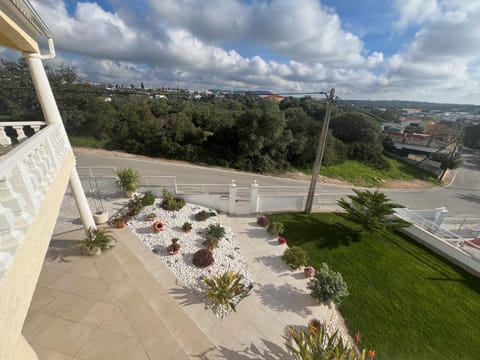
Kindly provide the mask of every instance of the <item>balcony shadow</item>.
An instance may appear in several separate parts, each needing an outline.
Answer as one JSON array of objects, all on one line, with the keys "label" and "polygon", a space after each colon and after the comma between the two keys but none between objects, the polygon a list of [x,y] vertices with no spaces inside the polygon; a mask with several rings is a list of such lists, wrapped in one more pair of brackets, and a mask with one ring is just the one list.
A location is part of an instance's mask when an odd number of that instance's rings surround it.
[{"label": "balcony shadow", "polygon": [[304,316],[311,315],[312,311],[307,307],[315,305],[309,294],[302,293],[296,288],[290,284],[286,284],[278,286],[271,284],[267,284],[265,285],[259,285],[259,287],[255,287],[253,291],[257,294],[263,304],[276,311],[283,312],[292,312]]},{"label": "balcony shadow", "polygon": [[222,358],[232,360],[277,360],[290,359],[292,358],[288,352],[283,348],[265,339],[259,339],[263,344],[263,348],[260,348],[256,345],[252,343],[240,351],[231,349],[221,346],[217,348],[212,348],[204,352],[197,355],[189,355],[193,358],[197,358],[201,360],[209,360],[213,358]]},{"label": "balcony shadow", "polygon": [[281,256],[273,255],[269,255],[271,256],[262,256],[254,258],[254,262],[259,262],[263,263],[266,267],[276,273],[283,273],[290,270],[290,268],[285,264],[281,258]]},{"label": "balcony shadow", "polygon": [[174,299],[178,301],[180,305],[187,305],[202,304],[203,302],[200,296],[200,295],[194,293],[191,289],[185,287],[181,287],[179,288],[173,288],[168,290],[168,292]]},{"label": "balcony shadow", "polygon": [[480,196],[473,194],[457,194],[456,197],[466,201],[478,203],[480,202]]},{"label": "balcony shadow", "polygon": [[50,243],[46,255],[46,259],[53,262],[69,262],[72,260],[68,257],[75,256],[81,256],[81,251],[77,244],[79,242],[73,240],[57,239],[53,239]]}]

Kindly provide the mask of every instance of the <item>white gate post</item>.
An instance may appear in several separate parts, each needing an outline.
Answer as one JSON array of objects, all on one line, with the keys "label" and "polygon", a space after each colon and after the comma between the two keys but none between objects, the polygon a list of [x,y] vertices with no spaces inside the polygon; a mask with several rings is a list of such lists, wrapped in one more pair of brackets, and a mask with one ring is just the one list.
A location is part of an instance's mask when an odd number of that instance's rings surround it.
[{"label": "white gate post", "polygon": [[250,208],[250,212],[255,214],[256,213],[258,212],[258,184],[256,180],[255,179],[252,185],[251,183],[251,193]]},{"label": "white gate post", "polygon": [[235,214],[236,212],[236,206],[237,190],[235,182],[235,180],[232,180],[232,182],[229,187],[229,200],[228,213],[231,214]]}]

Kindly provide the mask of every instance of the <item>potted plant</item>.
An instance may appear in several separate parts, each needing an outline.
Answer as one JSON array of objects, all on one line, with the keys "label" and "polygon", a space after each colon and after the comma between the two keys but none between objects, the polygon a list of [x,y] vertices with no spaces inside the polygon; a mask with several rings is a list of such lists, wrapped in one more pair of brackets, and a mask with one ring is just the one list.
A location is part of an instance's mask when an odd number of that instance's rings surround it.
[{"label": "potted plant", "polygon": [[82,252],[86,255],[99,255],[103,251],[110,249],[113,245],[114,239],[109,232],[102,229],[96,229],[92,227],[89,230],[87,236],[83,241],[79,242],[78,246],[82,249]]},{"label": "potted plant", "polygon": [[98,225],[106,223],[108,220],[109,215],[108,211],[102,208],[103,209],[97,209],[93,216],[95,224]]},{"label": "potted plant", "polygon": [[93,216],[95,224],[98,225],[106,223],[108,220],[109,215],[107,210],[104,209],[100,190],[97,182],[95,178],[93,185],[91,181],[90,184],[90,189],[92,193],[93,191],[93,199],[95,204],[96,210]]},{"label": "potted plant", "polygon": [[117,184],[119,188],[126,192],[127,197],[132,197],[135,193],[137,191],[139,179],[139,175],[136,169],[132,168],[126,168],[124,169],[119,169],[115,172],[118,178]]},{"label": "potted plant", "polygon": [[155,219],[156,215],[156,214],[152,212],[153,213],[149,213],[145,216],[146,218],[146,220],[151,221],[153,221]]},{"label": "potted plant", "polygon": [[114,217],[111,222],[111,225],[116,228],[124,228],[126,224],[126,223],[125,219],[123,215],[118,215]]},{"label": "potted plant", "polygon": [[191,223],[187,221],[188,222],[184,222],[184,224],[182,226],[182,230],[187,233],[191,231],[192,229],[192,225]]}]

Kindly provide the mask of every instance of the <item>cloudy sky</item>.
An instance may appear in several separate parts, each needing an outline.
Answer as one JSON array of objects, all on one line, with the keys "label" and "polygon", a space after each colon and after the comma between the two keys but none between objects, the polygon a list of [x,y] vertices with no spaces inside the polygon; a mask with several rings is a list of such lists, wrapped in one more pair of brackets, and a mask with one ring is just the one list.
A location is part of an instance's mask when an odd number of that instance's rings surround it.
[{"label": "cloudy sky", "polygon": [[480,0],[170,0],[101,0],[86,2],[71,0],[30,0],[53,33],[58,55],[54,62],[77,66],[79,72],[85,79],[128,84],[144,82],[146,86],[176,86],[194,88],[258,89],[285,92],[325,91],[335,86],[337,95],[345,99],[393,99],[480,104]]}]

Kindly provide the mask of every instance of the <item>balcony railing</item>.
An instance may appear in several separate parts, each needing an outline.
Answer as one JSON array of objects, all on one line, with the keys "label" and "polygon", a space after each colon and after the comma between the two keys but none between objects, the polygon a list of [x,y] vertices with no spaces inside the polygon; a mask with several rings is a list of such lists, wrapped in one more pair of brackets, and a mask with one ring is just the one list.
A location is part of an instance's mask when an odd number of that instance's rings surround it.
[{"label": "balcony railing", "polygon": [[19,143],[28,137],[26,133],[34,134],[39,131],[42,127],[46,126],[46,123],[42,121],[16,122],[5,122],[1,121],[0,124],[0,147],[4,146],[8,146],[14,144],[14,137],[10,131],[10,135],[7,130],[11,128],[16,131],[16,139]]},{"label": "balcony railing", "polygon": [[0,281],[4,272],[8,268],[14,257],[18,247],[23,241],[26,231],[37,213],[56,174],[62,164],[70,146],[62,124],[54,124],[46,127],[0,158]]}]

